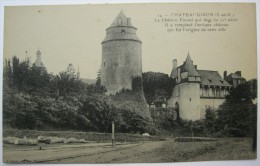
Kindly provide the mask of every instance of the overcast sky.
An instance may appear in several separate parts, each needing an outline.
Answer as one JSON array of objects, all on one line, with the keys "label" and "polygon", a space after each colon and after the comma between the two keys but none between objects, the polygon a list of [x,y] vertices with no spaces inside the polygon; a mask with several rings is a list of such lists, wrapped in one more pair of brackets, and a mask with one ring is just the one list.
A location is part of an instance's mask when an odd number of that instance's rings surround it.
[{"label": "overcast sky", "polygon": [[[34,63],[36,56],[36,52],[39,48],[42,53],[42,60],[48,71],[55,74],[65,69],[69,63],[73,64],[75,68],[79,67],[82,78],[90,78],[95,79],[101,64],[101,43],[105,36],[105,29],[109,26],[120,11],[123,10],[127,17],[132,18],[132,24],[138,29],[137,34],[143,43],[142,46],[143,72],[150,71],[161,72],[169,74],[172,68],[171,59],[178,59],[178,65],[181,65],[189,52],[192,59],[199,69],[210,70],[217,70],[223,77],[223,71],[226,70],[230,73],[238,70],[242,70],[242,75],[247,79],[257,78],[256,30],[255,17],[255,6],[252,4],[242,4],[156,4],[92,5],[87,5],[23,6],[19,6],[5,7],[4,34],[4,58],[10,58],[15,55],[22,59],[26,57],[25,51]],[[230,26],[226,32],[168,33],[163,24],[159,24],[154,21],[158,14],[169,14],[173,12],[219,12],[217,11],[234,13],[239,21]]]}]

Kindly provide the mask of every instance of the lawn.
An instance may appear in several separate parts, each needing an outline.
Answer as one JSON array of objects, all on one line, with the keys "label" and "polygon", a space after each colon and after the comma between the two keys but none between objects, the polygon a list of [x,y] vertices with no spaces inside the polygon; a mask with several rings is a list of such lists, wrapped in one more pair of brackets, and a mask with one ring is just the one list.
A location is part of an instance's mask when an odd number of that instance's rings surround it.
[{"label": "lawn", "polygon": [[169,162],[192,161],[201,161],[224,160],[241,160],[256,159],[256,154],[252,150],[252,142],[251,138],[218,138],[218,141],[200,142],[176,142],[173,140],[165,142],[161,147],[156,150],[156,153],[161,156],[163,161]]}]

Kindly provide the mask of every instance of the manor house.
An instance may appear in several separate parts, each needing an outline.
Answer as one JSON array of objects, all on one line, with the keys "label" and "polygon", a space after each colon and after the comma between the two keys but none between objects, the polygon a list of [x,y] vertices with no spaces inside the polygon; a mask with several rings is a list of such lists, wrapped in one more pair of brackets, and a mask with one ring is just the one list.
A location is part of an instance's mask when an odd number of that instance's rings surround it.
[{"label": "manor house", "polygon": [[177,67],[177,61],[175,58],[173,61],[173,66],[172,71],[170,76],[174,79],[175,85],[171,98],[168,101],[168,107],[172,107],[176,108],[180,118],[187,120],[197,120],[205,118],[206,109],[210,108],[214,110],[218,109],[221,104],[225,101],[225,97],[229,92],[231,88],[246,82],[246,81],[241,75],[241,71],[234,72],[228,75],[226,71],[224,73],[224,80],[217,71],[203,70],[198,70],[196,65],[194,65],[189,54],[183,64]]}]

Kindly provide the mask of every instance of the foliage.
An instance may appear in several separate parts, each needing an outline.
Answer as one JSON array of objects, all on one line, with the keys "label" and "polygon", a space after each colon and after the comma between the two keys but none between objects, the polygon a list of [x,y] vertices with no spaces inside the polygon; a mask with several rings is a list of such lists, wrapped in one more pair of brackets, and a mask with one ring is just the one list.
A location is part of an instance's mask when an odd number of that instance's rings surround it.
[{"label": "foliage", "polygon": [[[150,131],[150,119],[140,114],[140,109],[144,111],[144,107],[145,99],[143,95],[136,93],[131,98],[131,95],[115,96],[116,100],[112,100],[104,94],[106,90],[101,84],[100,76],[100,72],[98,73],[97,82],[91,85],[86,84],[79,79],[75,73],[75,69],[71,63],[65,70],[56,75],[50,74],[43,68],[39,68],[31,66],[29,58],[21,61],[18,57],[14,57],[10,60],[5,60],[4,70],[3,105],[4,126],[9,126],[13,128],[24,129],[55,130],[77,130],[86,131],[111,132],[111,121],[115,121],[117,131],[139,133]],[[125,98],[128,102],[119,102]]]},{"label": "foliage", "polygon": [[207,108],[206,111],[204,123],[205,123],[205,126],[209,133],[214,133],[216,129],[215,128],[217,117],[216,112],[213,110],[209,108]]},{"label": "foliage", "polygon": [[135,91],[143,91],[143,88],[142,77],[137,76],[133,78],[132,81],[132,90]]},{"label": "foliage", "polygon": [[122,92],[115,94],[117,95],[110,95],[109,98],[109,103],[114,105],[119,109],[128,110],[131,112],[138,114],[151,121],[152,120],[151,117],[149,110],[149,109],[147,106],[145,98],[142,91],[141,90],[135,91],[125,90],[120,91]]},{"label": "foliage", "polygon": [[[27,130],[19,130],[13,129],[15,130],[8,130],[4,129],[3,132],[3,137],[15,137],[22,138],[25,136],[28,138],[34,139],[38,137],[38,136],[49,137],[56,137],[70,139],[68,138],[85,139],[86,141],[97,142],[111,142],[111,133],[91,132],[71,131],[47,131]],[[134,134],[122,133],[117,132],[116,131],[115,136],[117,142],[123,142],[127,141],[127,142],[148,141],[159,141],[163,140],[162,138],[154,136],[146,137],[144,137],[138,134]]]},{"label": "foliage", "polygon": [[135,133],[137,132],[141,133],[145,132],[154,133],[154,129],[152,123],[152,119],[143,94],[142,90],[137,88],[138,89],[132,90],[134,91],[127,90],[123,90],[115,95],[113,95],[109,96],[109,103],[113,105],[116,110],[118,117],[117,119],[120,127],[120,131],[123,132],[131,132]]},{"label": "foliage", "polygon": [[239,129],[241,132],[239,133],[245,133],[244,135],[248,135],[250,134],[250,130],[252,126],[252,121],[255,115],[254,110],[256,109],[256,105],[253,104],[252,101],[256,96],[252,95],[255,94],[256,88],[252,88],[252,86],[251,82],[247,82],[246,84],[242,84],[235,88],[231,90],[229,95],[226,98],[226,100],[223,105],[221,105],[217,113],[218,114],[217,125],[218,126],[216,126],[218,130],[224,130],[225,128],[233,131],[235,131],[230,134],[233,135],[242,135],[244,134],[231,134],[234,133],[238,133]]},{"label": "foliage", "polygon": [[161,106],[163,102],[164,104],[165,102],[165,100],[169,98],[172,94],[173,87],[174,83],[173,84],[173,79],[168,76],[167,74],[152,72],[147,72],[142,74],[143,84],[143,88],[145,96],[146,99],[148,104],[154,104],[157,106]]},{"label": "foliage", "polygon": [[157,107],[155,108],[150,108],[151,113],[153,121],[154,122],[156,127],[159,128],[163,128],[167,130],[172,129],[178,127],[178,122],[176,121],[177,117],[176,109],[175,111],[174,108],[169,107],[167,108]]}]

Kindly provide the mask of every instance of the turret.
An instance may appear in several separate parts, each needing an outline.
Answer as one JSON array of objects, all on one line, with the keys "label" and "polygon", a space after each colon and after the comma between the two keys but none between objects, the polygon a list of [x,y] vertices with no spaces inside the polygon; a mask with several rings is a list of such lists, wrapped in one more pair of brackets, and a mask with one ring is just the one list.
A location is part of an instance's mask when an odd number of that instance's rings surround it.
[{"label": "turret", "polygon": [[41,57],[41,53],[39,49],[36,53],[36,60],[34,64],[33,62],[33,67],[42,68],[46,69],[45,68],[45,67],[43,63],[42,62]]}]

